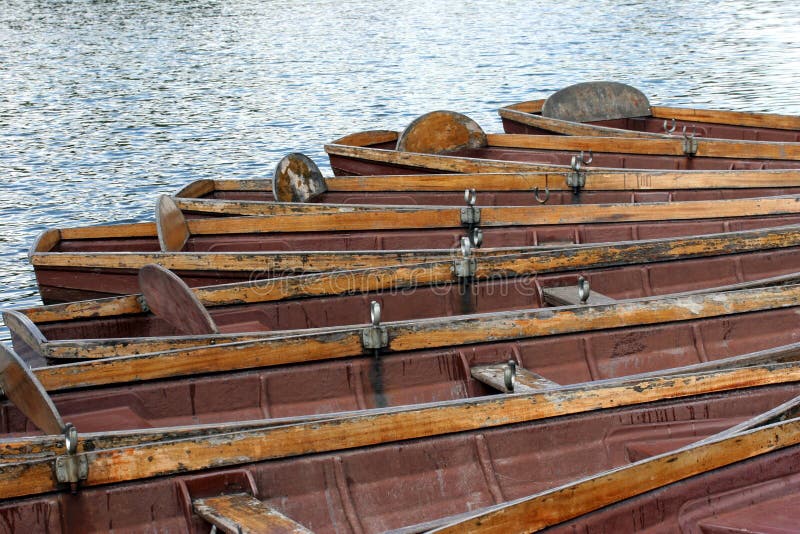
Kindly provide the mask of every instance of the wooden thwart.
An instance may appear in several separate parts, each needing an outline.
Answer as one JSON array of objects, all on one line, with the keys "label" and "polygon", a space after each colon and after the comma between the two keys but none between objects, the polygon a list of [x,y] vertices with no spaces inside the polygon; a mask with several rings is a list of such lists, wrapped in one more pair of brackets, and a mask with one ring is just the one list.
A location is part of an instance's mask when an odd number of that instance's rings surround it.
[{"label": "wooden thwart", "polygon": [[502,392],[509,393],[532,393],[551,388],[560,387],[560,384],[552,381],[536,373],[517,366],[514,373],[513,391],[506,387],[505,379],[506,371],[510,366],[506,363],[499,363],[497,364],[475,366],[470,369],[471,375],[473,378]]},{"label": "wooden thwart", "polygon": [[193,506],[196,513],[223,532],[230,534],[311,534],[310,530],[249,494],[232,494],[194,500]]}]

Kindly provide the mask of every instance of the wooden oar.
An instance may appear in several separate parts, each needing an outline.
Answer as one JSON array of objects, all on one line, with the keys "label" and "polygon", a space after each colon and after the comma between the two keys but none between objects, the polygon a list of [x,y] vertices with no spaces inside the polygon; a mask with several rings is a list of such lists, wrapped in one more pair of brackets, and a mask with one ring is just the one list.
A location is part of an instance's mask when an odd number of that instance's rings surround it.
[{"label": "wooden oar", "polygon": [[41,430],[46,433],[56,435],[64,433],[66,427],[53,402],[40,383],[18,356],[0,342],[0,385],[4,394],[23,414]]}]

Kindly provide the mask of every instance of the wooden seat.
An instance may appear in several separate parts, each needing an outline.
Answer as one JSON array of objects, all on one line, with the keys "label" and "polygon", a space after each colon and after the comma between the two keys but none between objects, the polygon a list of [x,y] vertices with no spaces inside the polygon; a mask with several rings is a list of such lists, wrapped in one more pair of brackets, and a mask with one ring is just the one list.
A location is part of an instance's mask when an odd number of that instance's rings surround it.
[{"label": "wooden seat", "polygon": [[310,530],[252,496],[245,493],[216,496],[193,500],[193,506],[196,513],[223,532],[234,534],[301,533],[309,534]]}]

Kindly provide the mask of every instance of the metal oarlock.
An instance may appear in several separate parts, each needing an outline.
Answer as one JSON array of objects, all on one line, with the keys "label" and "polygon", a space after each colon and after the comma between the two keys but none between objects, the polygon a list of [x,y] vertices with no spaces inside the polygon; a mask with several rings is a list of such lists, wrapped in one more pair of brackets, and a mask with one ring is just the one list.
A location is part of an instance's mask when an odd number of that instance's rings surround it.
[{"label": "metal oarlock", "polygon": [[588,280],[581,275],[578,279],[578,294],[579,300],[581,304],[586,304],[590,296],[591,289],[590,284]]},{"label": "metal oarlock", "polygon": [[516,378],[516,362],[513,360],[509,360],[507,364],[504,368],[504,386],[509,392],[513,392],[515,388]]},{"label": "metal oarlock", "polygon": [[471,239],[467,237],[462,237],[460,243],[461,258],[454,261],[454,269],[457,277],[464,279],[474,277],[477,267],[477,259],[472,255],[473,245]]},{"label": "metal oarlock", "polygon": [[676,127],[676,120],[677,119],[673,118],[671,120],[671,124],[668,128],[668,121],[665,119],[663,123],[663,128],[665,133],[667,134],[671,134],[675,131]]},{"label": "metal oarlock", "polygon": [[381,327],[381,305],[376,301],[371,301],[370,306],[370,320],[371,326],[362,331],[362,345],[364,349],[372,351],[373,357],[369,373],[370,383],[373,390],[376,407],[384,407],[388,404],[384,393],[383,368],[381,354],[381,349],[388,347],[388,333],[385,327]]},{"label": "metal oarlock", "polygon": [[479,228],[473,228],[469,236],[469,240],[471,245],[475,248],[479,248],[482,244],[483,240],[483,231]]},{"label": "metal oarlock", "polygon": [[691,135],[687,134],[687,127],[684,125],[682,130],[683,136],[683,149],[685,154],[692,156],[696,154],[698,149],[698,142],[696,136],[696,125],[692,125],[692,131]]},{"label": "metal oarlock", "polygon": [[66,423],[64,429],[64,434],[66,454],[62,456],[57,457],[55,464],[56,478],[60,484],[69,484],[70,490],[73,494],[77,492],[79,482],[88,478],[88,461],[85,455],[77,455],[78,437],[77,429],[70,423]]},{"label": "metal oarlock", "polygon": [[362,345],[365,350],[377,350],[388,346],[388,334],[385,327],[380,326],[381,320],[381,304],[373,300],[370,304],[370,320],[371,326],[362,330]]},{"label": "metal oarlock", "polygon": [[545,186],[545,194],[543,200],[539,195],[539,188],[537,185],[534,190],[534,197],[536,201],[540,204],[545,204],[549,199],[550,194],[549,187]]},{"label": "metal oarlock", "polygon": [[581,188],[585,186],[586,178],[586,174],[584,167],[589,165],[593,160],[593,153],[589,151],[588,159],[582,150],[580,154],[572,157],[570,166],[571,170],[567,174],[566,184],[573,189],[573,194],[578,194]]},{"label": "metal oarlock", "polygon": [[475,206],[477,195],[475,189],[465,189],[464,196],[466,207],[461,209],[461,223],[468,226],[471,228],[480,223],[480,208]]}]

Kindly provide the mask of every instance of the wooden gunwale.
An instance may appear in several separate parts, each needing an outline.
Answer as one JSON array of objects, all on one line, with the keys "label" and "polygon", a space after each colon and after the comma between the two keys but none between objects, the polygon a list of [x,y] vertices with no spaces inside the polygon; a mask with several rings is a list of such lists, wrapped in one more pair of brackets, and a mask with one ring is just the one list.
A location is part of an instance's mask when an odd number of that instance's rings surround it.
[{"label": "wooden gunwale", "polygon": [[[797,306],[800,301],[800,285],[788,285],[774,288],[762,288],[668,298],[663,297],[620,301],[615,304],[527,310],[389,323],[382,325],[388,337],[387,353],[544,336],[575,332],[680,321]],[[366,353],[362,343],[363,326],[280,338],[200,347],[141,355],[123,356],[85,362],[38,368],[33,372],[48,391],[171,377],[358,356]]]},{"label": "wooden gunwale", "polygon": [[[378,444],[506,425],[605,408],[625,406],[666,399],[673,399],[746,387],[792,382],[800,380],[800,366],[792,363],[766,365],[687,375],[661,377],[631,381],[621,381],[533,393],[407,407],[376,414],[367,413],[341,418],[182,439],[139,444],[131,446],[77,453],[88,461],[88,478],[81,484],[91,486],[144,478],[300,455],[370,446]],[[60,489],[54,476],[53,457],[0,465],[0,496],[7,498],[47,492]],[[800,423],[794,438],[800,441]],[[778,423],[773,429],[788,423]]]},{"label": "wooden gunwale", "polygon": [[[370,206],[351,211],[320,212],[315,205],[296,205],[290,215],[270,215],[274,205],[270,202],[205,200],[196,202],[212,213],[231,213],[226,219],[200,219],[187,222],[192,235],[217,235],[247,233],[366,230],[388,229],[462,227],[461,208],[452,207]],[[632,204],[628,203],[576,205],[480,207],[480,227],[530,225],[549,225],[612,222],[633,222],[659,220],[678,220],[756,216],[800,213],[800,195],[780,196],[742,199],[658,202]]]},{"label": "wooden gunwale", "polygon": [[[567,151],[584,151],[649,155],[666,155],[681,156],[685,155],[684,138],[652,138],[577,136],[509,134],[487,134],[488,146],[510,148]],[[745,141],[722,139],[712,139],[695,137],[696,149],[692,157],[703,157],[790,160],[800,160],[800,143],[755,141]]]},{"label": "wooden gunwale", "polygon": [[[500,172],[500,173],[462,174],[379,175],[367,176],[334,176],[325,178],[329,192],[383,191],[387,192],[444,191],[460,192],[470,188],[477,189],[480,198],[480,191],[531,191],[535,188],[566,191],[571,189],[566,183],[566,172]],[[598,191],[628,190],[637,191],[707,189],[736,189],[795,186],[800,185],[800,175],[797,171],[776,169],[754,171],[742,170],[720,171],[648,171],[614,170],[603,172],[588,168],[585,190]],[[270,179],[217,179],[212,190],[202,189],[202,194],[197,194],[198,189],[191,183],[176,193],[176,202],[190,201],[214,192],[259,191],[271,195],[272,184]]]},{"label": "wooden gunwale", "polygon": [[[800,195],[739,199],[607,204],[575,205],[480,207],[480,227],[636,222],[666,220],[694,220],[792,214],[800,213]],[[415,229],[462,228],[461,207],[371,206],[363,211],[347,208],[340,212],[320,212],[317,204],[297,205],[292,213],[272,215],[256,214],[260,210],[272,210],[272,203],[236,201],[239,210],[252,211],[253,215],[218,218],[191,219],[186,222],[191,236],[263,233],[328,232]],[[122,237],[153,237],[156,233],[149,233],[149,224],[145,223],[146,227],[128,224],[58,229],[63,240],[81,240]],[[229,201],[206,200],[201,202],[210,206],[218,205],[222,211]]]}]

